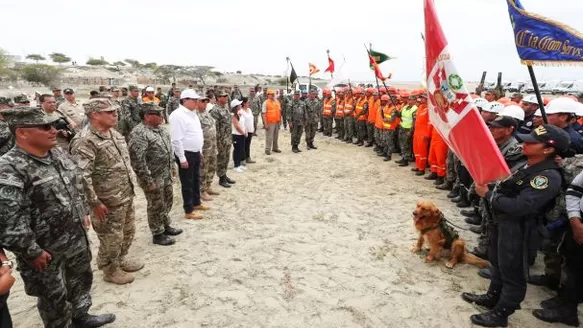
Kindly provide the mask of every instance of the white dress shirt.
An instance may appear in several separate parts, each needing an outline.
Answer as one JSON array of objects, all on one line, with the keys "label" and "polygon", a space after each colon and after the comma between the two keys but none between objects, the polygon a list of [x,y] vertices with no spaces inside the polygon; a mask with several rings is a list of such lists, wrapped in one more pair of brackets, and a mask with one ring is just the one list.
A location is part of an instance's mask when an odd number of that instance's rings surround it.
[{"label": "white dress shirt", "polygon": [[235,117],[235,122],[237,123],[232,123],[232,134],[239,135],[245,135],[238,131],[235,125],[236,124],[244,131],[246,131],[246,119],[243,113],[245,111],[241,110],[237,113],[237,115],[239,119],[238,121]]},{"label": "white dress shirt", "polygon": [[255,131],[254,122],[254,118],[253,114],[250,109],[245,110],[245,109],[240,110],[245,118],[245,128],[248,133],[252,133]]},{"label": "white dress shirt", "polygon": [[171,141],[174,153],[178,158],[181,163],[186,162],[185,151],[196,152],[201,152],[204,142],[203,131],[196,111],[191,111],[181,105],[177,109],[170,114],[169,119],[170,125]]}]

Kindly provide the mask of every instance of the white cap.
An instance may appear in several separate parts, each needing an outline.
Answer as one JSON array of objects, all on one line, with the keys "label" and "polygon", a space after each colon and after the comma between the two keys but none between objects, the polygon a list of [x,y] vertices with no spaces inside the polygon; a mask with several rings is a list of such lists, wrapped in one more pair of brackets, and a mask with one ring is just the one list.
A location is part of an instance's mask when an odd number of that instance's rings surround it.
[{"label": "white cap", "polygon": [[482,98],[477,98],[472,101],[475,103],[476,107],[481,108],[489,102],[486,99]]},{"label": "white cap", "polygon": [[549,102],[545,109],[546,114],[569,113],[575,113],[578,111],[577,106],[577,102],[570,98],[565,97],[561,97],[553,100]]},{"label": "white cap", "polygon": [[504,106],[502,103],[495,101],[493,101],[486,104],[482,105],[482,110],[487,112],[498,113],[502,110],[503,110]]},{"label": "white cap", "polygon": [[180,99],[187,99],[185,98],[194,99],[199,99],[202,97],[192,89],[186,89],[181,92]]},{"label": "white cap", "polygon": [[241,101],[237,99],[233,99],[230,104],[231,109],[232,108],[236,108],[235,107],[242,104],[242,101]]},{"label": "white cap", "polygon": [[145,91],[148,92],[154,92],[155,91],[153,87],[147,87]]},{"label": "white cap", "polygon": [[510,106],[506,106],[503,110],[498,113],[498,116],[506,116],[511,117],[517,119],[524,122],[525,116],[524,110],[519,106],[517,105],[508,105]]},{"label": "white cap", "polygon": [[526,103],[537,104],[538,106],[538,101],[536,95],[526,95],[521,101]]}]

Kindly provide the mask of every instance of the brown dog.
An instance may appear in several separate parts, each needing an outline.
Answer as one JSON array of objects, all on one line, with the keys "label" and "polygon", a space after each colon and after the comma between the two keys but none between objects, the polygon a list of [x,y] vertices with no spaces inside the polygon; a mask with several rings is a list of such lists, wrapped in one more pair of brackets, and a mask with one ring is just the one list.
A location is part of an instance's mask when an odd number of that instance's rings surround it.
[{"label": "brown dog", "polygon": [[428,263],[432,262],[442,256],[449,256],[449,260],[445,267],[452,268],[459,262],[470,264],[483,268],[488,266],[488,262],[469,253],[465,247],[465,241],[459,237],[453,228],[448,226],[442,213],[432,201],[418,201],[413,216],[414,224],[416,229],[419,233],[419,238],[416,244],[412,250],[415,253],[420,252],[425,241],[429,246],[429,253],[424,260]]}]

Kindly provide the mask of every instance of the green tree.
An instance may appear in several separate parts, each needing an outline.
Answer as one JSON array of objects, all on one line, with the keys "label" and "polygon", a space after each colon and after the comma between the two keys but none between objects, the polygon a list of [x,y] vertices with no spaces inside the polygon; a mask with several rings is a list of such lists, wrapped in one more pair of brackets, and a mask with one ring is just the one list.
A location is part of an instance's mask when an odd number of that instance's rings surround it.
[{"label": "green tree", "polygon": [[109,63],[102,58],[98,59],[99,58],[91,58],[87,60],[86,64],[92,66],[100,66],[109,65]]},{"label": "green tree", "polygon": [[12,70],[9,67],[12,61],[10,59],[7,55],[7,54],[4,50],[0,48],[0,77],[7,76],[11,75]]},{"label": "green tree", "polygon": [[61,53],[53,53],[49,55],[49,56],[53,62],[60,64],[62,63],[66,63],[71,61],[71,58]]},{"label": "green tree", "polygon": [[155,70],[157,68],[157,64],[154,62],[151,62],[144,64],[143,67],[148,69]]},{"label": "green tree", "polygon": [[126,66],[126,63],[125,63],[121,61],[117,61],[113,63],[113,65],[118,66]]},{"label": "green tree", "polygon": [[132,59],[125,59],[124,61],[129,64],[134,68],[141,68],[142,66],[139,62],[139,61]]},{"label": "green tree", "polygon": [[43,64],[30,64],[23,66],[20,70],[21,77],[25,80],[29,82],[42,84],[48,86],[55,84],[60,79],[61,73],[61,69],[57,67],[51,65]]},{"label": "green tree", "polygon": [[38,63],[39,61],[43,61],[47,59],[46,58],[39,54],[30,54],[26,56],[26,59],[30,59],[33,60]]},{"label": "green tree", "polygon": [[181,66],[173,65],[161,65],[154,70],[154,73],[156,76],[164,81],[164,83],[176,82],[177,76],[183,69]]}]

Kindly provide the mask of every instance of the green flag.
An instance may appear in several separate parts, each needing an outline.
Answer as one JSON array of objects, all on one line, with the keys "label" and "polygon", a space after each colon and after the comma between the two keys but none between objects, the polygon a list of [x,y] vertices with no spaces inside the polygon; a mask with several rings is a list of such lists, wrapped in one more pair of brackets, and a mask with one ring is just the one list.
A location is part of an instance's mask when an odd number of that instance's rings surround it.
[{"label": "green flag", "polygon": [[[374,59],[377,64],[380,64],[386,61],[394,58],[387,55],[383,53],[375,51],[371,49],[370,52],[370,56]],[[369,63],[369,67],[372,69],[370,70],[374,70],[372,63]]]}]

